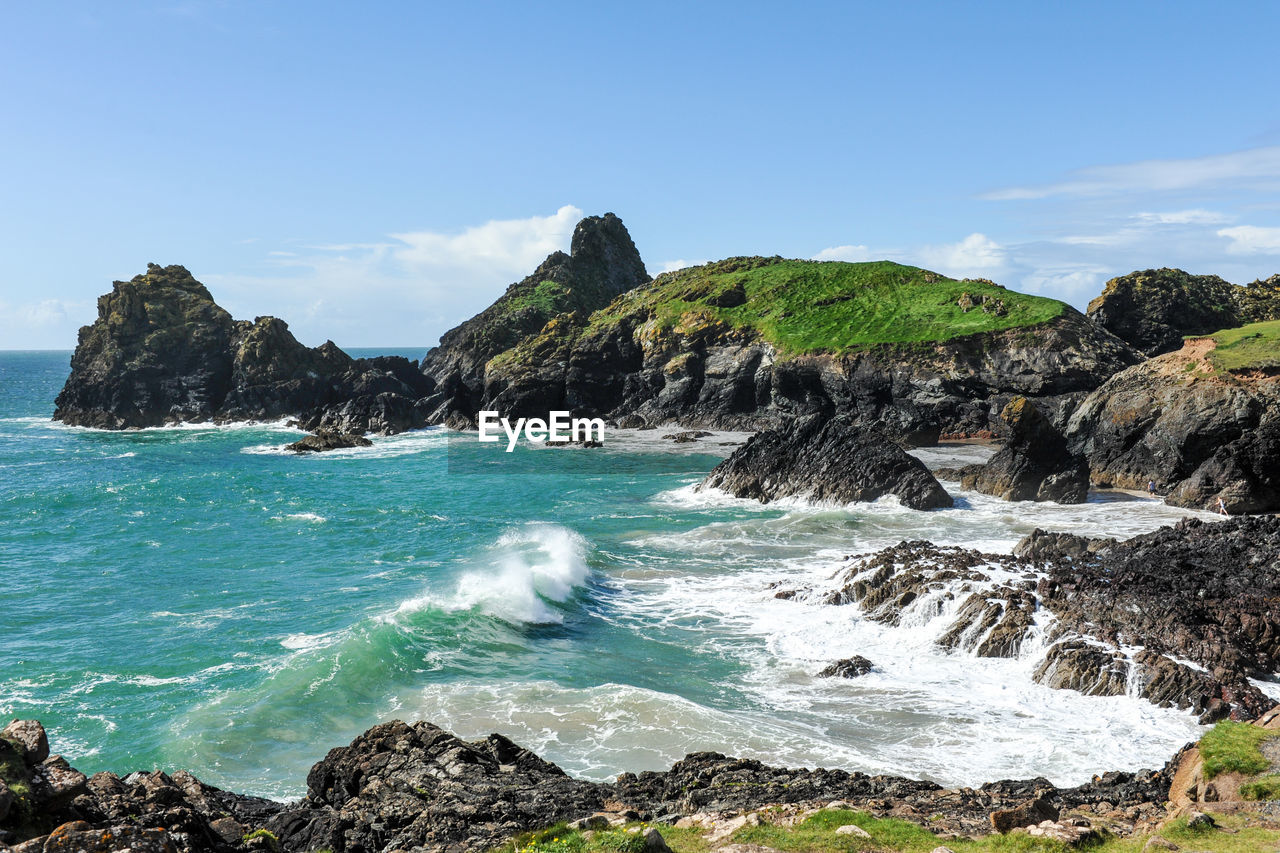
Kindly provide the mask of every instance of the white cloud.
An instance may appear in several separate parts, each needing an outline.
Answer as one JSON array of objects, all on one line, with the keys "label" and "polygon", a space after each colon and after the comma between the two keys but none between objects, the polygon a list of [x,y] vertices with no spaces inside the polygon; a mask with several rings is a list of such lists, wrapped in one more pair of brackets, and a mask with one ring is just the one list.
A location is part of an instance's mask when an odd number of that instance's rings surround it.
[{"label": "white cloud", "polygon": [[873,260],[872,254],[866,245],[844,245],[826,248],[812,256],[812,260],[825,261],[835,261],[858,262]]},{"label": "white cloud", "polygon": [[1222,213],[1201,209],[1189,209],[1180,211],[1160,212],[1141,212],[1133,215],[1132,219],[1144,224],[1157,225],[1213,225],[1224,224],[1232,221],[1232,217]]},{"label": "white cloud", "polygon": [[54,346],[64,346],[64,341],[75,341],[78,328],[92,319],[94,315],[94,302],[44,298],[44,300],[21,303],[0,303],[0,349],[34,349],[49,348],[52,342],[59,342]]},{"label": "white cloud", "polygon": [[708,259],[694,260],[677,259],[661,262],[660,265],[659,274],[701,265],[709,262]]},{"label": "white cloud", "polygon": [[992,276],[1007,267],[1007,256],[1003,247],[982,233],[973,233],[957,243],[925,246],[918,250],[917,255],[926,267],[953,277]]},{"label": "white cloud", "polygon": [[568,204],[550,215],[488,222],[451,233],[424,231],[395,233],[385,242],[352,242],[292,247],[298,251],[269,250],[263,262],[273,271],[257,275],[196,275],[210,285],[215,299],[239,319],[270,314],[286,319],[297,338],[312,346],[330,338],[345,346],[394,345],[431,346],[442,332],[492,303],[507,285],[531,273],[552,251],[569,249],[574,227],[583,215],[581,209]]},{"label": "white cloud", "polygon": [[455,235],[432,232],[408,232],[390,235],[404,245],[390,247],[395,259],[410,269],[479,268],[509,276],[522,277],[530,272],[550,253],[567,246],[575,225],[584,215],[576,206],[566,205],[550,216],[510,220],[492,220],[482,225],[470,227]]},{"label": "white cloud", "polygon": [[1150,160],[1124,164],[1095,166],[1076,170],[1068,180],[1049,184],[1006,188],[988,193],[981,197],[990,200],[1018,200],[1041,199],[1056,196],[1096,196],[1109,194],[1235,187],[1269,192],[1280,179],[1280,145],[1193,158]]},{"label": "white cloud", "polygon": [[1228,252],[1234,254],[1280,254],[1280,227],[1263,227],[1247,225],[1221,229],[1216,232],[1218,236],[1227,238],[1231,241],[1227,248]]}]

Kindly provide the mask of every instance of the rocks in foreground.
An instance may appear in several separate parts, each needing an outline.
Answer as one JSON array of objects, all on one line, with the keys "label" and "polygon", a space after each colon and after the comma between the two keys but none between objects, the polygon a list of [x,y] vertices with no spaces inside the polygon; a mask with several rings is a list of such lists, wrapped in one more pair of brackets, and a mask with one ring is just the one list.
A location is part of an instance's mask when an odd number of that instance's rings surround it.
[{"label": "rocks in foreground", "polygon": [[373,442],[359,434],[322,429],[286,446],[285,449],[298,453],[319,452],[356,447],[371,447]]},{"label": "rocks in foreground", "polygon": [[[1038,630],[1036,614],[1046,611],[1053,617],[1034,678],[1042,683],[1091,695],[1122,695],[1133,691],[1159,705],[1190,709],[1208,722],[1227,717],[1254,719],[1273,704],[1249,679],[1266,678],[1280,669],[1280,516],[1235,518],[1215,524],[1192,519],[1122,542],[1057,537],[1038,531],[1020,545],[1021,556],[988,554],[921,541],[905,542],[875,554],[853,558],[833,588],[794,595],[794,599],[837,605],[857,603],[866,617],[893,624],[948,619],[939,632],[940,645],[984,657],[1019,657]],[[960,600],[955,610],[945,602]]]},{"label": "rocks in foreground", "polygon": [[919,510],[951,507],[952,499],[923,464],[880,433],[859,428],[848,418],[813,415],[795,420],[781,429],[761,431],[711,471],[698,489],[719,488],[741,498],[753,498],[767,503],[786,497],[803,497],[811,500],[844,503],[875,500],[886,495],[896,496],[904,506]]},{"label": "rocks in foreground", "polygon": [[[14,853],[85,850],[101,853],[235,853],[258,850],[388,853],[399,850],[449,851],[456,853],[494,849],[519,832],[542,828],[563,820],[594,827],[630,819],[704,827],[769,806],[779,815],[831,804],[912,820],[932,830],[968,835],[990,832],[990,813],[1013,812],[1033,797],[1055,808],[1108,809],[1122,820],[1157,814],[1169,790],[1169,772],[1109,773],[1079,788],[1057,789],[1043,779],[995,782],[978,788],[944,789],[934,783],[832,770],[783,769],[709,752],[692,754],[665,772],[623,773],[614,784],[573,780],[553,765],[498,734],[468,743],[431,724],[394,721],[373,727],[347,746],[334,749],[309,772],[307,798],[289,805],[230,793],[204,784],[186,772],[133,773],[123,778],[104,772],[87,779],[58,756],[42,758],[9,730],[0,734],[0,783],[24,794],[0,816],[0,849],[12,844]],[[736,817],[721,834],[722,840],[747,820]],[[26,722],[23,730],[40,729],[37,723]]]}]

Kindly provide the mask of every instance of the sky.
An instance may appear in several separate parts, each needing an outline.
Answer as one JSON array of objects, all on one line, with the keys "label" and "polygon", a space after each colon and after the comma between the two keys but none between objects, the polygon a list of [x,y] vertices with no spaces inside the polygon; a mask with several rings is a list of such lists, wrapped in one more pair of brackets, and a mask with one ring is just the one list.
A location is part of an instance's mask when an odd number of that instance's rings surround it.
[{"label": "sky", "polygon": [[623,218],[651,273],[735,255],[855,260],[890,259],[1063,299],[1083,309],[1109,277],[1166,265],[1242,283],[1280,272],[1280,75],[1273,57],[1280,3],[799,3],[206,2],[46,2],[0,6],[0,349],[70,349],[112,281],[144,273],[147,263],[183,264],[238,318],[281,316],[303,343],[426,348],[568,242],[579,217],[611,211]]}]

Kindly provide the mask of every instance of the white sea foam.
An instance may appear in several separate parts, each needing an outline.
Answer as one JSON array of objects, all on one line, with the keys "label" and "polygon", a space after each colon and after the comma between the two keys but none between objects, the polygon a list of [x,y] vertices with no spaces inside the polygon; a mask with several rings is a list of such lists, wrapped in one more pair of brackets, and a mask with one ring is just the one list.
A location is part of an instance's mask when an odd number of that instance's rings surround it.
[{"label": "white sea foam", "polygon": [[370,436],[374,446],[343,448],[316,453],[300,454],[286,449],[286,444],[293,440],[252,445],[241,448],[241,453],[251,455],[282,456],[292,458],[323,460],[349,459],[353,458],[368,459],[391,458],[428,452],[446,446],[449,431],[438,427],[429,427],[384,437]]},{"label": "white sea foam", "polygon": [[272,520],[295,520],[319,523],[325,523],[328,519],[323,516],[313,512],[301,512],[272,516]]},{"label": "white sea foam", "polygon": [[402,602],[396,613],[405,614],[433,608],[452,612],[475,609],[513,624],[550,624],[563,622],[563,616],[551,603],[564,603],[588,578],[590,571],[587,562],[588,544],[584,538],[567,528],[554,524],[532,523],[508,531],[474,561],[479,564],[459,575],[453,595],[447,596],[428,594]]}]

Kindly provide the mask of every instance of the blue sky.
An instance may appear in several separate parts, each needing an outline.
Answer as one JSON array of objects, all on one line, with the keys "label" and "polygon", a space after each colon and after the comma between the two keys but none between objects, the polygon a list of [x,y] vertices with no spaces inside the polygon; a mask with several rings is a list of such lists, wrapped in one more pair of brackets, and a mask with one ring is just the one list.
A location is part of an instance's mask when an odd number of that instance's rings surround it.
[{"label": "blue sky", "polygon": [[614,210],[626,222],[651,272],[735,254],[898,260],[1086,304],[1110,276],[1150,266],[1176,266],[1242,283],[1280,272],[1280,96],[1273,51],[1280,4],[1100,3],[537,3],[48,2],[4,5],[0,28],[0,348],[70,348],[111,281],[142,273],[147,262],[185,264],[236,317],[282,316],[303,342],[426,347],[567,242],[578,216]]}]

